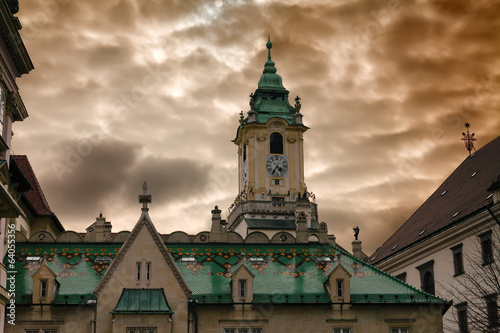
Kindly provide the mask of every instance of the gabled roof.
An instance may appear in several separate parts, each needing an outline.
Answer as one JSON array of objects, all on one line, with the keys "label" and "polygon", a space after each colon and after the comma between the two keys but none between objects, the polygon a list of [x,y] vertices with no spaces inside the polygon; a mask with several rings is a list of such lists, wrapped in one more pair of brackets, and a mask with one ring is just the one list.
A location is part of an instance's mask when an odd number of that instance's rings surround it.
[{"label": "gabled roof", "polygon": [[[314,243],[304,244],[190,244],[168,244],[168,250],[183,278],[192,292],[189,299],[196,300],[200,304],[224,303],[229,304],[233,303],[230,284],[235,270],[243,264],[253,275],[254,303],[330,303],[330,297],[324,284],[327,280],[329,275],[341,261],[344,268],[351,274],[351,303],[429,303],[446,304],[445,300],[432,296],[398,280],[384,272],[355,258],[351,255],[333,246]],[[116,261],[120,248],[120,244],[86,243],[18,243],[16,249],[16,304],[27,304],[31,303],[32,283],[32,274],[40,267],[41,263],[26,262],[26,258],[47,252],[47,264],[55,273],[60,286],[54,300],[55,304],[85,304],[89,300],[94,298],[93,292],[108,269],[109,264],[96,262],[97,256],[108,256]],[[179,259],[184,256],[194,257],[196,262],[183,262]],[[318,257],[329,257],[331,261],[317,260]],[[251,258],[264,258],[262,262]]]},{"label": "gabled roof", "polygon": [[168,265],[177,279],[180,285],[187,297],[191,296],[191,290],[182,276],[179,271],[166,247],[164,242],[154,226],[148,214],[148,208],[143,208],[141,216],[125,242],[119,251],[101,280],[99,282],[96,287],[94,292],[97,297],[101,292],[113,273],[124,257],[142,228],[146,228],[150,233],[152,239],[158,247]]},{"label": "gabled roof", "polygon": [[172,314],[174,313],[169,306],[163,289],[130,289],[124,288],[116,307],[111,313],[116,314]]},{"label": "gabled roof", "polygon": [[15,170],[17,169],[24,177],[23,179],[28,181],[30,186],[25,186],[25,191],[23,195],[23,200],[29,207],[31,209],[34,216],[43,217],[50,217],[54,222],[59,231],[64,231],[64,228],[53,211],[51,210],[35,174],[26,155],[11,155],[11,169]]},{"label": "gabled roof", "polygon": [[461,164],[420,207],[371,257],[373,263],[379,263],[414,244],[432,236],[448,228],[485,209],[493,203],[491,193],[488,189],[494,180],[500,176],[500,136],[492,141],[464,160]]}]

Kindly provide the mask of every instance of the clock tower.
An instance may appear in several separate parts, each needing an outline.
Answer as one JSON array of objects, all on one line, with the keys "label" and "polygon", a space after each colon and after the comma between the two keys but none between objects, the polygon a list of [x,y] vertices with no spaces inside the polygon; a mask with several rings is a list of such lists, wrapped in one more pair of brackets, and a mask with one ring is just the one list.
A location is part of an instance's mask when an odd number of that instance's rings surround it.
[{"label": "clock tower", "polygon": [[266,44],[268,51],[268,58],[256,90],[250,94],[250,109],[246,116],[241,112],[236,137],[233,141],[238,146],[239,193],[230,208],[228,219],[229,230],[239,232],[243,237],[254,231],[259,231],[271,238],[279,232],[284,231],[296,236],[297,225],[297,216],[302,213],[308,230],[318,229],[317,205],[309,200],[311,196],[307,189],[304,179],[304,158],[303,135],[308,129],[302,121],[300,97],[296,96],[294,106],[289,104],[289,91],[285,89],[271,56],[272,44],[270,40]]}]

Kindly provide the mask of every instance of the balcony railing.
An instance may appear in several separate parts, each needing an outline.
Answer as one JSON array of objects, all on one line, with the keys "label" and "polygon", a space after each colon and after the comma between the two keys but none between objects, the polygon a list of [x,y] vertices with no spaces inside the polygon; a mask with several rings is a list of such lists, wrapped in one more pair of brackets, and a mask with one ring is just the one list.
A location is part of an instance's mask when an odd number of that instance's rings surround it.
[{"label": "balcony railing", "polygon": [[[235,206],[227,216],[229,227],[236,220],[238,216],[248,213],[263,214],[289,214],[293,215],[295,212],[296,203],[294,202],[252,201],[243,201],[235,205]],[[310,202],[311,207],[312,219],[317,220],[317,204]]]}]

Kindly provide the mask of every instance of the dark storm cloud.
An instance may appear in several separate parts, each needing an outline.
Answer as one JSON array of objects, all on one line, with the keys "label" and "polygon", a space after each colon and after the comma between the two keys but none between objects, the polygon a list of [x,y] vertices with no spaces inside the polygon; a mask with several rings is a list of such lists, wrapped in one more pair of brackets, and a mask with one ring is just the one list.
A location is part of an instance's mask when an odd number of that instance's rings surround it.
[{"label": "dark storm cloud", "polygon": [[53,158],[48,171],[40,175],[40,181],[52,209],[64,218],[64,222],[74,228],[78,226],[78,231],[87,226],[78,224],[93,217],[100,210],[104,210],[114,195],[120,192],[130,175],[138,151],[140,147],[136,144],[118,141],[110,138],[95,135],[86,139],[76,140],[65,140],[48,152]]},{"label": "dark storm cloud", "polygon": [[[311,129],[305,134],[306,178],[308,189],[316,193],[321,221],[326,221],[340,244],[349,248],[353,227],[359,224],[365,252],[372,253],[460,163],[467,154],[460,139],[464,122],[471,122],[480,147],[500,134],[500,120],[496,114],[500,106],[499,56],[500,52],[500,3],[485,1],[427,1],[369,0],[339,2],[170,0],[134,1],[47,1],[20,2],[22,33],[36,69],[19,80],[21,94],[31,118],[15,126],[13,144],[16,153],[29,155],[52,207],[67,228],[83,230],[101,209],[120,229],[131,229],[138,215],[137,198],[143,180],[149,181],[154,203],[150,212],[161,232],[182,228],[194,233],[206,227],[214,204],[225,210],[237,193],[236,148],[230,141],[235,138],[239,110],[248,111],[248,94],[256,89],[267,55],[267,35],[271,34],[273,59],[292,100],[298,94],[302,98],[304,121]],[[50,163],[65,161],[65,146],[74,147],[95,130],[107,138],[60,182]]]},{"label": "dark storm cloud", "polygon": [[[150,193],[154,196],[155,204],[160,205],[188,201],[200,191],[209,180],[209,175],[213,168],[211,165],[200,163],[196,160],[180,159],[170,159],[157,156],[149,156],[139,161],[128,179],[124,193],[136,193],[139,189],[143,181],[147,181],[150,185]],[[137,198],[134,197],[134,203]]]}]

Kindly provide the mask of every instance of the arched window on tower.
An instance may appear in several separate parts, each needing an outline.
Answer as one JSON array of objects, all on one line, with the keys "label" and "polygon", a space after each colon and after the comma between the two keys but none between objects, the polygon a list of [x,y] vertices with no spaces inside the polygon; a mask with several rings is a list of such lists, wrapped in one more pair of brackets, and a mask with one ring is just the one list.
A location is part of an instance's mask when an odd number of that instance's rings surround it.
[{"label": "arched window on tower", "polygon": [[270,153],[273,154],[283,154],[283,137],[280,133],[276,132],[273,132],[270,136]]},{"label": "arched window on tower", "polygon": [[246,144],[243,144],[243,161],[246,161],[246,149],[247,151],[246,147]]}]

